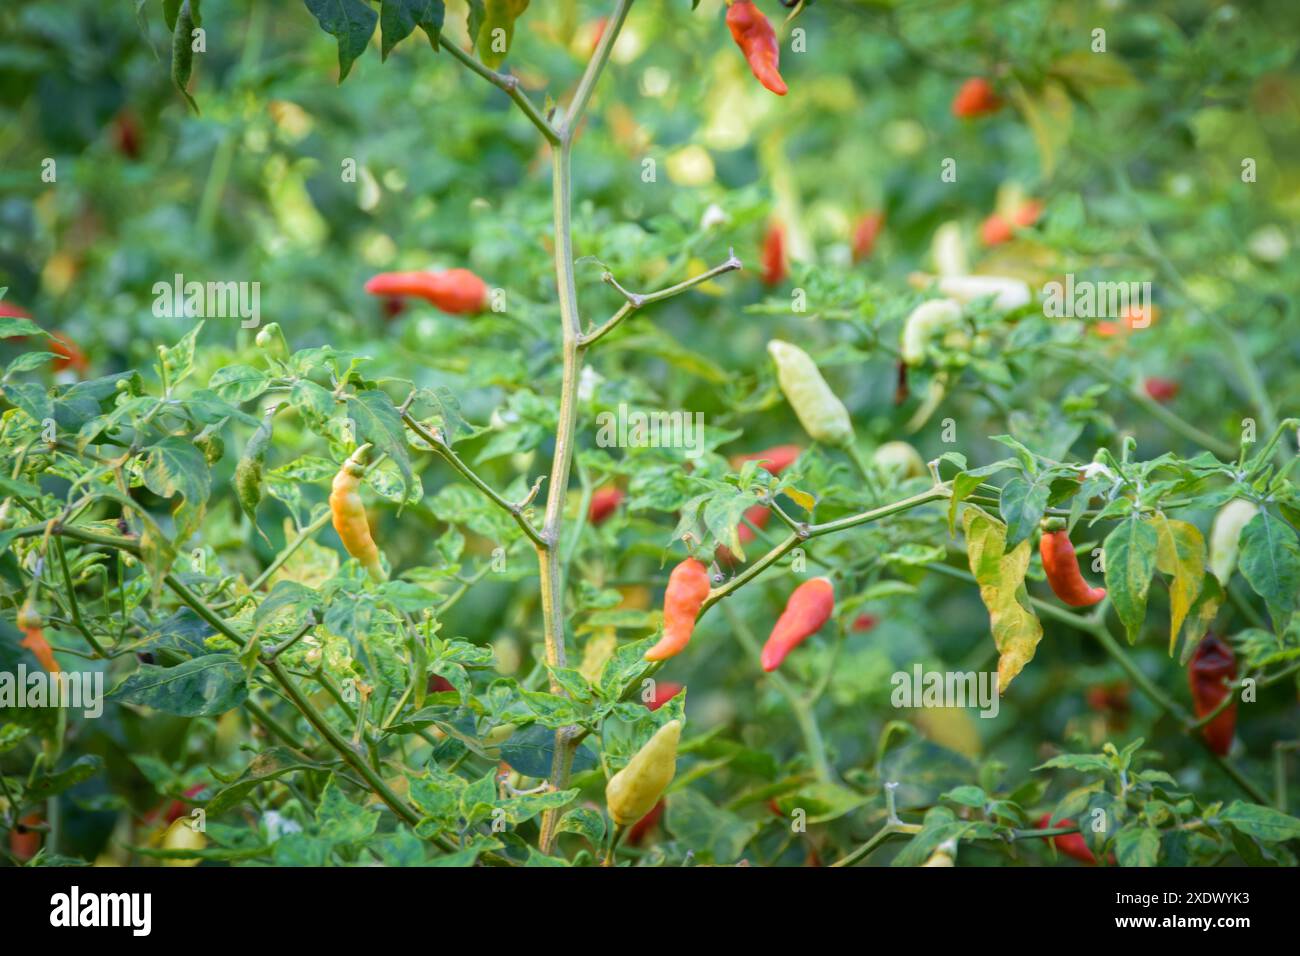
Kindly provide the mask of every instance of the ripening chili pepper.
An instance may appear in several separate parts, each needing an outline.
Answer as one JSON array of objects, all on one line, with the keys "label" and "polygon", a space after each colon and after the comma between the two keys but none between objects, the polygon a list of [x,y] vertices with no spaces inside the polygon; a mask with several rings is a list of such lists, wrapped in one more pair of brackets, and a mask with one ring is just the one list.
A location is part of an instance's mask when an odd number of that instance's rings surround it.
[{"label": "ripening chili pepper", "polygon": [[365,292],[379,296],[414,297],[421,298],[448,314],[475,314],[487,309],[489,289],[486,283],[471,271],[461,268],[439,272],[417,271],[380,273],[365,283]]},{"label": "ripening chili pepper", "polygon": [[[206,848],[207,839],[204,833],[193,829],[190,821],[186,819],[177,819],[169,826],[162,839],[161,846],[167,850],[202,850]],[[170,867],[197,867],[202,861],[196,858],[172,858],[163,860],[163,865]]]},{"label": "ripening chili pepper", "polygon": [[872,454],[872,463],[883,472],[899,480],[927,476],[929,472],[928,466],[918,451],[906,441],[896,440],[883,443]]},{"label": "ripening chili pepper", "polygon": [[1128,307],[1118,321],[1099,321],[1093,327],[1096,333],[1104,337],[1114,337],[1120,334],[1150,327],[1155,324],[1159,316],[1159,308],[1153,304],[1144,307],[1135,305]]},{"label": "ripening chili pepper", "polygon": [[1143,389],[1148,396],[1157,402],[1168,402],[1175,398],[1181,389],[1178,381],[1159,377],[1149,377],[1143,381]]},{"label": "ripening chili pepper", "polygon": [[[1051,839],[1057,850],[1063,854],[1081,862],[1091,865],[1096,865],[1097,861],[1082,833],[1073,833],[1054,836]],[[1040,816],[1035,825],[1035,829],[1049,829],[1057,827],[1065,827],[1076,826],[1074,821],[1067,819],[1058,820],[1053,826],[1050,813]]]},{"label": "ripening chili pepper", "polygon": [[333,480],[329,502],[333,524],[348,554],[357,559],[375,581],[382,581],[385,577],[378,548],[372,537],[359,489],[365,470],[363,462],[370,445],[361,445],[342,465]]},{"label": "ripening chili pepper", "polygon": [[654,681],[654,695],[649,701],[642,701],[649,710],[656,711],[674,697],[683,689],[683,685],[674,682],[662,681]]},{"label": "ripening chili pepper", "polygon": [[49,351],[57,357],[51,360],[51,368],[55,371],[71,369],[81,375],[86,374],[89,370],[89,359],[76,343],[66,336],[60,333],[50,333]]},{"label": "ripening chili pepper", "polygon": [[43,835],[41,831],[27,828],[37,826],[44,822],[40,812],[33,812],[23,816],[9,834],[9,846],[11,854],[21,862],[26,862],[36,856],[40,849]]},{"label": "ripening chili pepper", "polygon": [[785,95],[789,89],[779,73],[779,46],[774,29],[765,15],[749,0],[735,0],[727,11],[726,21],[734,41],[739,46],[754,75],[765,88],[778,95]]},{"label": "ripening chili pepper", "polygon": [[436,674],[430,674],[426,683],[426,693],[456,692],[456,690],[453,684],[443,676]]},{"label": "ripening chili pepper", "polygon": [[778,381],[786,398],[807,434],[816,441],[833,446],[847,445],[853,439],[853,428],[847,409],[826,383],[815,363],[809,355],[795,345],[775,339],[768,343],[768,350],[776,365]]},{"label": "ripening chili pepper", "polygon": [[775,670],[790,652],[819,629],[831,616],[834,606],[833,584],[826,577],[818,577],[803,583],[792,592],[782,613],[778,619],[762,650],[760,662],[763,669],[768,672]]},{"label": "ripening chili pepper", "polygon": [[772,223],[765,234],[761,255],[762,271],[761,275],[763,283],[769,286],[777,286],[788,277],[784,227],[778,223]]},{"label": "ripening chili pepper", "polygon": [[643,842],[645,838],[655,827],[662,817],[666,804],[664,800],[660,799],[647,814],[630,827],[625,838],[625,844],[636,846]]},{"label": "ripening chili pepper", "polygon": [[659,800],[675,774],[676,753],[682,727],[681,720],[673,720],[664,724],[631,759],[626,766],[609,780],[605,793],[610,816],[617,825],[630,826],[646,816]]},{"label": "ripening chili pepper", "polygon": [[[1236,658],[1230,646],[1212,634],[1207,634],[1197,646],[1188,664],[1188,678],[1196,715],[1198,719],[1214,711],[1224,699],[1234,693],[1227,683],[1235,680],[1238,672]],[[1237,712],[1235,700],[1201,729],[1202,736],[1212,752],[1220,756],[1226,756],[1230,750],[1234,734]]]},{"label": "ripening chili pepper", "polygon": [[739,470],[747,461],[759,461],[762,468],[771,474],[778,475],[795,462],[803,450],[801,446],[793,444],[786,444],[769,448],[759,452],[746,454],[733,457],[730,463],[732,468]]},{"label": "ripening chili pepper", "polygon": [[1033,296],[1027,283],[1019,279],[1008,277],[981,275],[944,275],[939,278],[937,285],[942,294],[963,303],[968,303],[991,296],[993,308],[1008,311],[1022,307],[1032,302]]},{"label": "ripening chili pepper", "polygon": [[139,123],[134,114],[128,109],[124,109],[114,117],[111,130],[111,137],[114,147],[118,153],[131,160],[136,160],[140,158],[142,137]]},{"label": "ripening chili pepper", "polygon": [[1236,566],[1241,534],[1245,527],[1259,512],[1258,506],[1252,502],[1238,498],[1227,502],[1216,515],[1211,526],[1208,567],[1225,588]]},{"label": "ripening chili pepper", "polygon": [[854,227],[852,246],[852,256],[855,263],[869,258],[874,250],[875,245],[884,223],[884,215],[879,212],[871,212],[863,216]]},{"label": "ripening chili pepper", "polygon": [[589,506],[588,515],[588,521],[593,525],[599,525],[615,512],[627,494],[622,489],[616,486],[608,486],[595,491],[592,495]]},{"label": "ripening chili pepper", "polygon": [[985,78],[975,77],[964,82],[955,95],[951,105],[952,114],[959,118],[974,118],[990,114],[1001,108],[1003,102],[995,93],[991,84]]},{"label": "ripening chili pepper", "polygon": [[1074,607],[1084,607],[1097,604],[1106,596],[1106,589],[1091,587],[1082,576],[1073,546],[1061,519],[1048,519],[1040,541],[1040,554],[1045,574],[1054,594],[1067,605]]},{"label": "ripening chili pepper", "polygon": [[711,587],[708,571],[700,561],[694,558],[687,558],[676,566],[671,573],[664,598],[664,626],[662,638],[646,652],[645,659],[652,661],[667,659],[681,652],[690,640],[700,608],[707,597]]},{"label": "ripening chili pepper", "polygon": [[865,612],[858,615],[853,622],[851,629],[856,632],[864,632],[872,630],[879,622],[879,617]]},{"label": "ripening chili pepper", "polygon": [[55,658],[51,647],[43,633],[43,620],[29,600],[19,610],[16,621],[18,627],[25,632],[25,637],[19,642],[21,646],[29,650],[49,673],[57,673],[61,671],[61,667]]}]

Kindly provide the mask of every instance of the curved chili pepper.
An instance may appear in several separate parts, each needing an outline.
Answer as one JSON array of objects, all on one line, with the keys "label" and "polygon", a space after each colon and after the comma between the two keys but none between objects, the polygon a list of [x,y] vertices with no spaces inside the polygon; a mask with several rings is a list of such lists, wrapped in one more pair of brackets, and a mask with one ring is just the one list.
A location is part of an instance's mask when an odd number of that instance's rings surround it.
[{"label": "curved chili pepper", "polygon": [[783,611],[762,650],[760,662],[764,670],[770,672],[776,669],[791,651],[819,629],[831,616],[834,606],[834,587],[828,578],[818,577],[803,583],[792,592]]},{"label": "curved chili pepper", "polygon": [[[1188,678],[1196,715],[1199,719],[1215,710],[1225,697],[1233,693],[1227,682],[1235,680],[1238,672],[1236,658],[1230,646],[1212,634],[1207,634],[1198,645],[1188,665]],[[1238,704],[1234,701],[1201,729],[1202,736],[1213,753],[1223,757],[1228,754],[1234,735]]]},{"label": "curved chili pepper", "polygon": [[779,48],[774,29],[764,14],[749,0],[736,0],[726,14],[726,22],[734,40],[743,53],[754,75],[764,87],[778,95],[785,95],[789,89],[779,73]]},{"label": "curved chili pepper", "polygon": [[371,278],[365,285],[365,291],[373,295],[389,297],[412,297],[421,298],[448,314],[472,314],[484,311],[488,303],[488,286],[482,279],[467,269],[457,268],[439,272],[415,271],[382,273]]},{"label": "curved chili pepper", "polygon": [[1052,590],[1057,597],[1069,606],[1082,607],[1094,605],[1106,596],[1106,589],[1091,587],[1083,578],[1078,564],[1074,548],[1069,539],[1068,532],[1063,530],[1045,530],[1040,541],[1040,553],[1044,570]]},{"label": "curved chili pepper", "polygon": [[[1086,864],[1097,865],[1097,859],[1088,846],[1085,838],[1082,833],[1073,833],[1054,836],[1050,838],[1058,851],[1067,856]],[[1044,814],[1036,821],[1035,829],[1048,829],[1053,827],[1050,814]],[[1055,822],[1055,827],[1078,826],[1073,820],[1062,819]]]},{"label": "curved chili pepper", "polygon": [[664,628],[662,638],[645,653],[645,659],[651,661],[664,660],[681,652],[690,640],[700,608],[707,597],[711,587],[708,571],[702,563],[694,558],[688,558],[677,565],[671,573],[664,600]]},{"label": "curved chili pepper", "polygon": [[375,581],[381,581],[384,577],[379,550],[371,535],[363,503],[359,493],[361,477],[364,473],[363,457],[369,446],[363,444],[340,468],[333,481],[329,502],[333,524],[348,554],[357,559]]}]

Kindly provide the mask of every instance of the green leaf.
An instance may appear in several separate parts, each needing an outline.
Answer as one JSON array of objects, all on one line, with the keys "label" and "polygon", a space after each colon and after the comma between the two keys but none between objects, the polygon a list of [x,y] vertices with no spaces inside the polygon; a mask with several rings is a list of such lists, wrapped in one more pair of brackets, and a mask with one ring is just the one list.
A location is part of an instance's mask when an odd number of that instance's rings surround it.
[{"label": "green leaf", "polygon": [[381,58],[385,60],[396,44],[410,35],[417,26],[424,30],[434,50],[438,50],[438,40],[445,17],[444,0],[383,0],[380,15],[381,41]]},{"label": "green leaf", "polygon": [[743,819],[712,804],[706,797],[691,790],[683,790],[670,795],[667,801],[666,827],[684,846],[710,862],[726,865],[736,862],[761,826],[757,821]]},{"label": "green leaf", "polygon": [[1116,837],[1116,858],[1119,865],[1129,867],[1151,867],[1157,865],[1161,846],[1160,832],[1157,828],[1136,826],[1122,829]]},{"label": "green leaf", "polygon": [[1196,527],[1186,522],[1169,520],[1163,515],[1156,515],[1152,522],[1158,536],[1157,567],[1162,573],[1170,577],[1170,637],[1169,652],[1172,656],[1183,623],[1200,594],[1206,571],[1206,550],[1204,538]]},{"label": "green leaf", "polygon": [[1144,622],[1149,587],[1156,568],[1158,537],[1150,522],[1140,520],[1135,517],[1121,522],[1104,541],[1105,582],[1110,599],[1125,627],[1129,643],[1135,644]]},{"label": "green leaf", "polygon": [[191,0],[186,0],[181,5],[175,20],[172,43],[171,80],[195,113],[199,112],[198,106],[187,89],[192,74],[193,58],[193,32],[195,28],[195,22],[191,9]]},{"label": "green leaf", "polygon": [[1010,478],[1002,489],[1000,499],[1000,511],[1007,524],[1007,546],[1012,547],[1029,538],[1037,528],[1048,504],[1050,485],[1037,476],[1031,483],[1020,477]]},{"label": "green leaf", "polygon": [[477,43],[480,59],[488,66],[496,68],[504,61],[513,38],[516,20],[524,13],[529,4],[529,0],[486,0],[484,7],[484,19],[477,34]]},{"label": "green leaf", "polygon": [[606,831],[605,819],[601,813],[589,807],[578,807],[564,814],[557,827],[557,832],[571,832],[585,837],[592,846],[598,848],[602,846]]},{"label": "green leaf", "polygon": [[374,31],[379,15],[361,0],[304,0],[308,9],[317,20],[321,28],[337,40],[340,83],[346,78],[354,61],[363,53]]},{"label": "green leaf", "polygon": [[168,668],[144,664],[111,692],[110,699],[146,706],[168,713],[189,717],[219,715],[242,704],[248,693],[244,670],[235,654],[219,653],[196,658]]},{"label": "green leaf", "polygon": [[239,804],[245,796],[261,784],[275,779],[283,774],[297,770],[307,770],[316,769],[313,765],[302,762],[284,747],[273,747],[254,757],[237,780],[214,795],[205,806],[207,813],[215,816]]},{"label": "green leaf", "polygon": [[1253,590],[1265,600],[1276,633],[1280,634],[1285,630],[1296,607],[1297,593],[1300,589],[1300,551],[1295,532],[1289,525],[1275,517],[1268,510],[1261,510],[1241,531],[1239,569]]},{"label": "green leaf", "polygon": [[1228,824],[1238,831],[1254,839],[1269,843],[1273,843],[1300,838],[1300,820],[1270,807],[1247,803],[1237,800],[1222,810],[1217,816],[1218,820]]}]

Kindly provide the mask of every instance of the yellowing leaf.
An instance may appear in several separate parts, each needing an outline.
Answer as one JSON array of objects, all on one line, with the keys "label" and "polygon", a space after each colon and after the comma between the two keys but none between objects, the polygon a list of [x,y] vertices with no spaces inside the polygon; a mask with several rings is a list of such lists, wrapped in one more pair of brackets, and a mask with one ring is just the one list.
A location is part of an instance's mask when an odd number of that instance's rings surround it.
[{"label": "yellowing leaf", "polygon": [[1041,170],[1044,177],[1050,177],[1055,167],[1059,151],[1069,139],[1072,130],[1074,106],[1061,82],[1050,80],[1033,95],[1017,85],[1012,94],[1013,101],[1024,117],[1033,135],[1038,148]]},{"label": "yellowing leaf", "polygon": [[811,512],[816,501],[815,496],[796,488],[786,488],[783,493],[792,500],[796,502],[804,511]]},{"label": "yellowing leaf", "polygon": [[1009,553],[1004,554],[1007,530],[1005,525],[979,509],[968,507],[962,516],[970,568],[979,586],[981,599],[989,611],[992,634],[1000,656],[998,664],[999,692],[1004,692],[1014,678],[1032,658],[1043,633],[1041,624],[1029,607],[1023,580],[1030,560],[1030,544],[1027,538]]},{"label": "yellowing leaf", "polygon": [[1157,536],[1157,567],[1160,572],[1170,577],[1170,655],[1172,656],[1178,635],[1186,616],[1199,595],[1206,568],[1206,549],[1203,536],[1195,526],[1182,521],[1172,521],[1158,514],[1152,520]]}]

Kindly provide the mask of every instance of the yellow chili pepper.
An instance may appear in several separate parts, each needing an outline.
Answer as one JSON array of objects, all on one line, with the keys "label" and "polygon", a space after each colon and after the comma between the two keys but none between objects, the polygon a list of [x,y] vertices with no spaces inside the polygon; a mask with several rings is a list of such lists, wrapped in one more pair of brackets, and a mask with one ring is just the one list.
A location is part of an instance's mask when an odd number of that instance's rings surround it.
[{"label": "yellow chili pepper", "polygon": [[371,535],[359,489],[364,467],[362,463],[370,445],[366,444],[358,448],[342,466],[333,481],[329,501],[333,524],[348,554],[357,559],[375,581],[382,581],[385,577],[378,548]]},{"label": "yellow chili pepper", "polygon": [[672,720],[662,726],[632,758],[626,766],[609,780],[606,789],[606,799],[610,817],[620,826],[630,826],[646,815],[658,801],[675,774],[676,752],[682,726],[680,720]]}]

